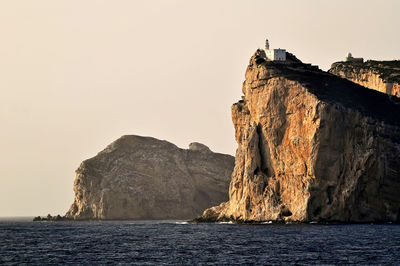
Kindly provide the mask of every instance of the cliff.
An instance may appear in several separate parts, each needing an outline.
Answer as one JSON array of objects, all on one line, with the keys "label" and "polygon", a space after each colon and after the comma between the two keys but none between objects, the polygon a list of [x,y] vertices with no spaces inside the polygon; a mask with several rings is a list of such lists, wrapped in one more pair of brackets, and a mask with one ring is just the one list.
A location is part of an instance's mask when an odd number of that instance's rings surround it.
[{"label": "cliff", "polygon": [[201,222],[225,221],[246,222],[262,222],[267,221],[290,222],[331,221],[342,222],[365,222],[400,221],[400,125],[400,105],[387,95],[364,87],[295,60],[281,63],[265,60],[264,52],[259,49],[251,59],[245,75],[245,80],[242,90],[244,94],[241,100],[232,106],[232,117],[238,145],[229,193],[229,201],[208,209],[194,221]]},{"label": "cliff", "polygon": [[392,61],[377,61],[369,60],[364,63],[358,62],[337,62],[333,64],[328,72],[341,77],[352,81],[363,86],[385,93],[399,97],[400,97],[400,61],[396,60]]},{"label": "cliff", "polygon": [[228,199],[228,193],[229,183],[235,160],[232,156],[212,152],[207,146],[199,143],[192,143],[187,150],[178,148],[175,144],[149,137],[131,136],[124,136],[114,142],[94,157],[83,162],[76,171],[76,178],[74,182],[75,201],[66,215],[64,219],[186,219],[198,216],[206,208],[220,203]]}]

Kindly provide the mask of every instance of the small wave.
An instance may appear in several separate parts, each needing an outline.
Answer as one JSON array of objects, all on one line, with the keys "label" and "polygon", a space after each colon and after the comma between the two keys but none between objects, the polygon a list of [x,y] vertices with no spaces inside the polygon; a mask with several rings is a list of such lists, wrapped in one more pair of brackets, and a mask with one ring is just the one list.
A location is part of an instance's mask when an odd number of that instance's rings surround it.
[{"label": "small wave", "polygon": [[175,222],[175,224],[187,224],[189,223],[185,221],[183,222]]},{"label": "small wave", "polygon": [[261,224],[272,224],[274,222],[270,221],[266,221]]},{"label": "small wave", "polygon": [[231,221],[227,221],[229,222],[218,222],[218,224],[233,224],[233,222]]}]

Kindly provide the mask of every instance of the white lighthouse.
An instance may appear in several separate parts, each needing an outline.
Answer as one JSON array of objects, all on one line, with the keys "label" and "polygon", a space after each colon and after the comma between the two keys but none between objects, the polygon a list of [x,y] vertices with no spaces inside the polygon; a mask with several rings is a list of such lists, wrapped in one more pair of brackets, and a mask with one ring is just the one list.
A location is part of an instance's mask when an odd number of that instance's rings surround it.
[{"label": "white lighthouse", "polygon": [[286,50],[284,49],[270,49],[270,47],[268,39],[266,39],[265,48],[266,57],[270,60],[273,61],[286,61]]}]

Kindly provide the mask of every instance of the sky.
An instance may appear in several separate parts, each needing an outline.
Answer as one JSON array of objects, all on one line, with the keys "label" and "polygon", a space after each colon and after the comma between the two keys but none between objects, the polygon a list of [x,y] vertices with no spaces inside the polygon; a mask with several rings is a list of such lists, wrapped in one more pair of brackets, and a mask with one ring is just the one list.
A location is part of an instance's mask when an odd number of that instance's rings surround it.
[{"label": "sky", "polygon": [[204,0],[200,1],[182,0],[105,1],[101,0],[2,0],[0,7],[0,216],[28,216],[65,214],[74,199],[73,182],[76,169],[83,160],[91,158],[120,136],[130,134],[150,136],[169,141],[184,149],[194,140],[205,144],[214,151],[234,155],[236,147],[230,111],[231,105],[239,100],[246,67],[251,56],[257,48],[264,48],[265,38],[269,39],[271,48],[283,48],[294,54],[301,60],[327,70],[333,62],[343,60],[348,52],[365,59],[388,60],[399,59],[400,35],[400,0],[338,0],[270,1]]}]

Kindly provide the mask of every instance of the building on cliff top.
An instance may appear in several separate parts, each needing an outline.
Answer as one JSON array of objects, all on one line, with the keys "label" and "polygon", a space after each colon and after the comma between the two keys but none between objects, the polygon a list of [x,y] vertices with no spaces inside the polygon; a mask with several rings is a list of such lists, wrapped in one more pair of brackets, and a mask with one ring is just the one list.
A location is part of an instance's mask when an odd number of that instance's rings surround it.
[{"label": "building on cliff top", "polygon": [[271,60],[272,61],[286,61],[286,50],[284,49],[270,49],[268,38],[267,40],[266,38],[265,51],[267,59]]},{"label": "building on cliff top", "polygon": [[346,62],[358,62],[363,63],[364,61],[364,59],[362,58],[357,58],[353,57],[351,53],[349,52],[347,57],[346,58]]}]

